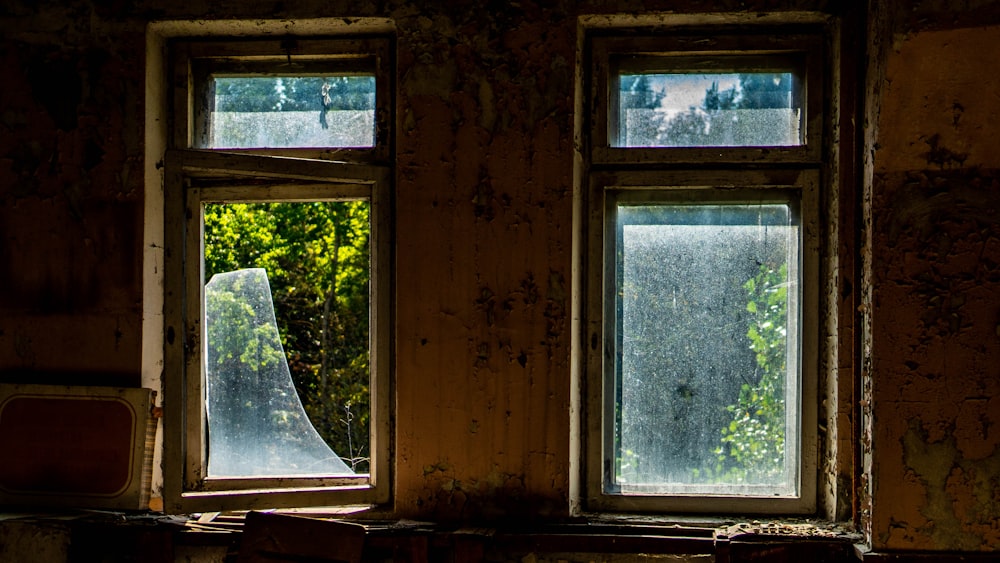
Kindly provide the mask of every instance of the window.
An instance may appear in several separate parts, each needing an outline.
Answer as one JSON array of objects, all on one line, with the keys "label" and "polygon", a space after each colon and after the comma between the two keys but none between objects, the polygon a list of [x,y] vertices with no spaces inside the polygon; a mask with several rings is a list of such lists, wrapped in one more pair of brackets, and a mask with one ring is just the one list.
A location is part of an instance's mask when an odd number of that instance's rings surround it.
[{"label": "window", "polygon": [[772,32],[754,35],[698,34],[676,34],[660,37],[593,37],[591,43],[591,101],[594,120],[591,136],[591,163],[648,163],[687,162],[701,167],[708,163],[781,162],[819,163],[822,145],[823,109],[820,36]]},{"label": "window", "polygon": [[165,158],[166,301],[164,498],[167,511],[195,511],[275,507],[383,503],[389,499],[390,465],[390,220],[389,41],[382,39],[289,39],[236,42],[178,41],[172,45],[174,141]]},{"label": "window", "polygon": [[[621,62],[617,74],[617,110],[610,134],[614,147],[800,146],[803,142],[801,83],[795,62],[791,60],[782,65],[778,59],[751,66],[751,61],[739,58],[720,57],[711,61],[722,66],[717,71],[693,61],[671,61],[660,71],[656,60],[635,59]],[[741,66],[738,71],[729,70]]]},{"label": "window", "polygon": [[703,34],[679,32],[657,36],[588,36],[590,125],[587,245],[585,487],[588,510],[801,514],[815,511],[819,254],[823,123],[819,36],[769,32],[765,34]]}]

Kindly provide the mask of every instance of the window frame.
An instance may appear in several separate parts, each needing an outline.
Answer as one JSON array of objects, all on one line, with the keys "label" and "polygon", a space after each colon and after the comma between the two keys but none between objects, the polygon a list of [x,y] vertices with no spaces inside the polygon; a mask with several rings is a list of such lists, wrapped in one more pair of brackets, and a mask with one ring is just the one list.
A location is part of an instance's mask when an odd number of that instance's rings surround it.
[{"label": "window frame", "polygon": [[364,69],[374,73],[376,93],[375,108],[375,141],[373,147],[328,147],[224,149],[204,149],[226,152],[378,164],[387,164],[390,158],[392,143],[392,69],[390,51],[392,44],[387,38],[362,36],[353,38],[295,38],[230,41],[176,41],[171,45],[173,98],[173,136],[171,146],[175,148],[202,148],[206,125],[203,112],[198,109],[206,103],[204,98],[208,89],[205,83],[215,70],[228,74],[242,67],[255,76],[278,75],[282,66],[293,60],[314,68],[322,67],[349,73]]},{"label": "window frame", "polygon": [[[818,26],[717,27],[710,29],[695,26],[665,31],[644,29],[593,30],[584,40],[585,68],[589,73],[584,79],[587,139],[584,190],[584,336],[586,351],[583,368],[582,493],[583,510],[599,512],[643,512],[709,514],[811,514],[817,512],[820,441],[818,424],[821,344],[826,311],[821,296],[822,244],[827,234],[819,218],[824,195],[827,113],[823,71],[824,35]],[[765,193],[775,190],[799,194],[801,273],[799,384],[799,495],[786,497],[698,494],[617,494],[605,488],[614,479],[605,454],[613,455],[614,419],[607,417],[609,401],[613,409],[615,335],[607,324],[608,291],[614,287],[615,264],[607,262],[608,247],[614,244],[615,226],[608,223],[616,192],[671,203],[680,192],[714,202],[740,202],[739,193]],[[670,63],[710,60],[711,56],[730,60],[743,56],[753,65],[770,58],[794,57],[801,61],[804,108],[802,145],[782,147],[615,147],[611,142],[617,118],[617,74],[624,59],[629,70],[671,68]],[[708,63],[708,70],[727,69],[727,65]],[[663,58],[667,64],[657,66],[656,58]]]},{"label": "window frame", "polygon": [[[820,164],[823,141],[823,84],[821,35],[770,31],[758,31],[752,34],[711,34],[689,30],[667,36],[598,36],[591,38],[591,88],[590,95],[593,124],[591,128],[591,164],[623,165],[656,162],[703,166],[709,163],[783,163]],[[712,56],[719,60],[743,60],[749,65],[792,58],[800,59],[804,113],[802,121],[804,139],[802,145],[765,147],[753,146],[731,147],[613,147],[611,129],[617,122],[617,90],[613,79],[622,67],[653,70],[689,69],[691,61],[709,61],[709,70],[737,68],[711,63]]]},{"label": "window frame", "polygon": [[[628,171],[595,173],[590,176],[590,195],[596,202],[592,205],[588,228],[587,280],[601,280],[588,286],[586,314],[590,336],[586,369],[586,412],[592,414],[586,418],[586,501],[588,509],[602,511],[657,511],[723,514],[728,513],[808,514],[816,510],[816,474],[818,463],[817,413],[819,301],[819,175],[817,170],[775,171],[705,171],[678,173],[671,171]],[[614,363],[616,335],[606,310],[614,305],[614,297],[608,293],[614,288],[615,263],[608,263],[608,250],[615,247],[614,230],[609,211],[620,192],[630,200],[646,198],[654,202],[744,203],[755,200],[747,194],[758,193],[763,201],[785,200],[790,193],[798,194],[800,273],[799,333],[798,416],[799,438],[799,492],[798,496],[776,497],[740,495],[615,493],[608,490],[611,479],[608,455],[613,455],[614,423],[608,416],[614,408]],[[768,193],[781,194],[779,199]]]},{"label": "window frame", "polygon": [[[317,506],[386,504],[391,501],[393,389],[391,364],[392,218],[391,115],[389,38],[365,38],[357,39],[202,41],[178,41],[171,46],[173,82],[173,136],[164,157],[164,293],[164,510],[170,513]],[[207,477],[205,379],[203,364],[204,273],[203,208],[204,203],[255,202],[344,201],[361,199],[369,202],[370,247],[369,318],[370,388],[370,473],[345,477],[289,477],[215,478]],[[205,149],[193,148],[197,81],[193,69],[200,65],[232,65],[234,60],[272,61],[301,55],[355,68],[362,59],[376,75],[375,146],[361,148]]]}]

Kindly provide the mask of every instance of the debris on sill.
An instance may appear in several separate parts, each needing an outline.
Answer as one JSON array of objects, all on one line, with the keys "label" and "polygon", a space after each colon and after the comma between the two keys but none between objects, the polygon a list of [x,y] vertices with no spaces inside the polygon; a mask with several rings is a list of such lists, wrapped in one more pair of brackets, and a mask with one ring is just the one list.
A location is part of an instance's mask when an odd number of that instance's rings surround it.
[{"label": "debris on sill", "polygon": [[[535,526],[525,532],[545,532],[561,534],[594,533],[598,527],[605,533],[628,535],[637,533],[678,537],[693,537],[735,540],[755,538],[820,539],[859,542],[863,537],[848,524],[809,519],[736,520],[723,518],[691,517],[666,518],[651,516],[593,516]],[[0,512],[0,522],[7,520],[46,521],[82,521],[113,526],[169,526],[190,533],[232,534],[243,530],[246,511],[196,513],[187,515],[167,515],[156,512],[126,512],[102,510],[74,510],[62,512]],[[324,519],[345,518],[363,525],[371,532],[391,535],[413,533],[468,533],[469,528],[452,529],[440,524],[425,521],[351,519],[350,515],[358,512],[358,506],[347,510],[339,508],[267,511]],[[474,528],[481,533],[484,528]]]}]

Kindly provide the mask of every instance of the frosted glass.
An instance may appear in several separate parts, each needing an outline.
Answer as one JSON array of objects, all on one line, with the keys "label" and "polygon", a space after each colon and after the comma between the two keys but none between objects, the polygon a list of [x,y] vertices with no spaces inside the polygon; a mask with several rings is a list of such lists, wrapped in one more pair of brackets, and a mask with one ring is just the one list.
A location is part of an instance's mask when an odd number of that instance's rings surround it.
[{"label": "frosted glass", "polygon": [[370,75],[357,76],[297,76],[219,77],[214,79],[213,106],[209,115],[208,148],[361,148],[375,146],[375,78]]},{"label": "frosted glass", "polygon": [[[615,416],[615,484],[623,492],[668,492],[724,494],[740,487],[762,488],[761,494],[790,494],[796,486],[796,409],[782,406],[796,404],[797,380],[797,226],[792,223],[787,205],[670,205],[618,206],[619,234],[615,249],[618,292],[614,299],[617,328]],[[745,384],[747,397],[764,376],[747,332],[759,318],[749,310],[748,280],[758,278],[762,268],[793,272],[776,285],[760,288],[763,292],[787,291],[788,298],[772,301],[782,316],[766,320],[780,325],[769,336],[770,354],[785,366],[776,374],[778,385],[771,406],[779,412],[777,427],[773,423],[752,440],[741,434],[733,446],[762,447],[764,458],[745,468],[724,454],[730,446],[720,439],[734,421],[734,410]]]},{"label": "frosted glass", "polygon": [[294,387],[277,328],[270,288],[265,271],[259,267],[214,275],[205,288],[206,355],[208,434],[208,476],[215,477],[350,475],[355,474],[324,441],[309,420]]},{"label": "frosted glass", "polygon": [[797,81],[792,73],[747,73],[701,74],[662,73],[658,74],[623,74],[619,76],[618,132],[613,136],[613,146],[628,147],[792,146],[802,145],[802,110]]}]

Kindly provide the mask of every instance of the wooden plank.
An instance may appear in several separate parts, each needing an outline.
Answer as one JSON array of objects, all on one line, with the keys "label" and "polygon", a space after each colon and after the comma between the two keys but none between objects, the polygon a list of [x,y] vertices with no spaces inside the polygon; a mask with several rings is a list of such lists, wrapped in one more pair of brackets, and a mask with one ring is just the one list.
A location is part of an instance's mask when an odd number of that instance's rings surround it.
[{"label": "wooden plank", "polygon": [[246,522],[240,544],[238,562],[243,563],[272,563],[276,561],[290,561],[324,563],[342,562],[359,563],[362,557],[366,532],[364,526],[341,521],[317,519],[272,513],[251,512],[246,515]]}]

